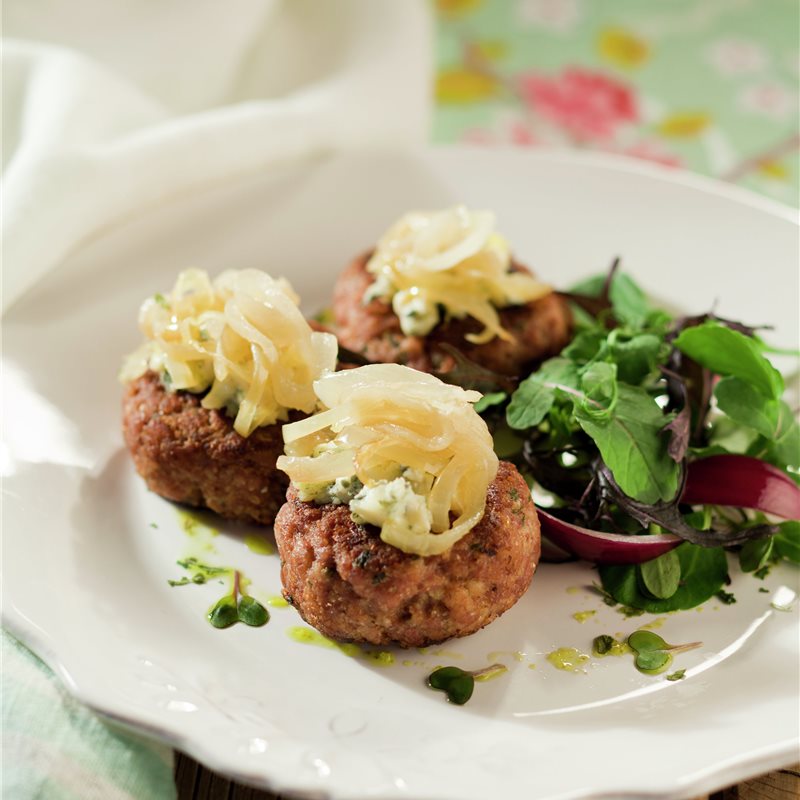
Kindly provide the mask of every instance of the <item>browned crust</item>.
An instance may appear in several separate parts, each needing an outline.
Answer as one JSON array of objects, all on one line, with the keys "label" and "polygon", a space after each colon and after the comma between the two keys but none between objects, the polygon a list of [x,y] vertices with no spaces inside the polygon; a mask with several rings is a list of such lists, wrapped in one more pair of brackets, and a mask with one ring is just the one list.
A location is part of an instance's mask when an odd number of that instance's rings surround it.
[{"label": "browned crust", "polygon": [[231,419],[220,411],[204,409],[200,404],[200,397],[187,392],[168,392],[155,373],[149,372],[126,385],[123,400],[123,434],[137,470],[152,491],[170,500],[198,507],[206,507],[227,518],[270,525],[284,500],[288,482],[287,476],[275,468],[276,458],[284,452],[280,424],[258,428],[246,439],[233,430]]},{"label": "browned crust", "polygon": [[476,632],[507,610],[527,591],[540,556],[539,519],[524,480],[512,464],[501,461],[497,476],[489,488],[484,516],[480,523],[445,554],[425,558],[405,553],[383,542],[374,527],[354,524],[347,506],[319,505],[300,501],[294,488],[289,489],[288,497],[275,522],[275,535],[282,563],[283,594],[307,622],[331,638],[382,645],[423,646]]},{"label": "browned crust", "polygon": [[[468,333],[479,333],[483,326],[472,318],[454,319],[440,324],[426,337],[406,336],[401,330],[399,320],[389,304],[377,298],[366,305],[361,300],[374,278],[365,268],[371,253],[365,253],[354,260],[339,277],[334,288],[333,307],[336,323],[336,333],[342,346],[362,355],[370,361],[402,363],[425,372],[445,372],[453,367],[452,358],[441,351],[440,346],[444,342],[455,347],[472,360],[500,374],[511,376],[525,375],[541,361],[558,353],[569,342],[573,321],[567,303],[555,292],[523,306],[508,307],[499,311],[502,326],[514,335],[516,341],[508,342],[497,337],[482,345],[471,344],[463,337]],[[513,262],[513,269],[529,271],[524,265]]]}]

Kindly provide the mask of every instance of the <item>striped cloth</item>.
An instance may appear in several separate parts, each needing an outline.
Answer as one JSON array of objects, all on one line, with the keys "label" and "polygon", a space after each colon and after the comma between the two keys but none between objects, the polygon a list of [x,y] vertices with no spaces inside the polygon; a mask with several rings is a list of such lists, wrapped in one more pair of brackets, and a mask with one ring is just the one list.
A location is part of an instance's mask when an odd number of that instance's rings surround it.
[{"label": "striped cloth", "polygon": [[2,631],[2,779],[0,795],[9,800],[98,800],[168,800],[176,796],[173,774],[173,753],[170,748],[122,731],[104,721],[69,695],[47,666],[6,632]]}]

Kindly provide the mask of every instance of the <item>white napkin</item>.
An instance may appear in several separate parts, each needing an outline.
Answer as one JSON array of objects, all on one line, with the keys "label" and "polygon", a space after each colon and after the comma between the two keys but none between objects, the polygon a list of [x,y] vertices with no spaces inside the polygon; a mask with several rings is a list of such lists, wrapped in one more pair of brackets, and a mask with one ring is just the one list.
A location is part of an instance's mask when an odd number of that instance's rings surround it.
[{"label": "white napkin", "polygon": [[7,309],[24,291],[89,236],[136,211],[173,196],[267,167],[274,163],[336,149],[417,144],[427,138],[431,65],[431,25],[426,0],[235,0],[172,0],[168,4],[135,0],[74,0],[6,0],[4,7],[3,80],[3,310]]}]

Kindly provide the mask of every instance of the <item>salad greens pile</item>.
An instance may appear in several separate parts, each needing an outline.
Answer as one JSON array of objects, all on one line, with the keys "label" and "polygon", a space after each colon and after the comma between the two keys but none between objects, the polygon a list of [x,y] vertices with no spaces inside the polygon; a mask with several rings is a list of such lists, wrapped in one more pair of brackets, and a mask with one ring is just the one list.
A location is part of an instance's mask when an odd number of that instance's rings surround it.
[{"label": "salad greens pile", "polygon": [[712,314],[677,318],[651,306],[642,290],[614,264],[608,275],[594,277],[564,295],[573,305],[576,333],[559,355],[548,360],[513,389],[498,376],[493,385],[485,371],[459,361],[455,378],[487,393],[478,407],[494,432],[498,455],[514,462],[534,488],[534,497],[562,520],[586,528],[635,536],[669,532],[686,540],[675,549],[640,565],[600,566],[602,588],[613,601],[654,612],[694,607],[718,592],[729,579],[725,548],[737,546],[741,567],[762,577],[771,564],[782,559],[800,563],[800,521],[783,521],[758,510],[743,497],[740,508],[706,502],[681,503],[693,462],[724,454],[740,454],[763,462],[796,492],[800,462],[800,428],[784,398],[785,379],[766,357],[771,351],[754,329]]}]

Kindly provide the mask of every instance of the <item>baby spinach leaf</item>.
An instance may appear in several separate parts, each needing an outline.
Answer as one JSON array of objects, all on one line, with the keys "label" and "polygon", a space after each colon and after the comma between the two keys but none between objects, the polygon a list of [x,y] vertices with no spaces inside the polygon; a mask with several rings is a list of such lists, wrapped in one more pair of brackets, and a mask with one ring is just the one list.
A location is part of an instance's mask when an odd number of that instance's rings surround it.
[{"label": "baby spinach leaf", "polygon": [[800,349],[796,348],[785,348],[773,346],[764,341],[761,337],[754,336],[755,341],[758,343],[763,352],[767,353],[790,356],[797,358],[800,357]]},{"label": "baby spinach leaf", "polygon": [[566,358],[578,363],[586,363],[591,361],[598,357],[605,344],[607,334],[605,330],[600,330],[595,327],[578,333],[573,339],[562,351],[561,355]]},{"label": "baby spinach leaf", "polygon": [[588,416],[598,421],[609,419],[613,411],[617,401],[618,392],[616,376],[616,365],[608,362],[595,362],[583,370],[581,377],[581,388],[584,394],[583,398],[578,399],[582,411]]},{"label": "baby spinach leaf", "polygon": [[764,453],[758,455],[782,468],[789,467],[800,468],[800,426],[787,402],[781,401],[779,405],[777,428],[772,442],[767,443]]},{"label": "baby spinach leaf", "polygon": [[800,522],[796,521],[789,521],[779,525],[779,529],[772,541],[775,551],[780,557],[800,565]]},{"label": "baby spinach leaf", "polygon": [[512,430],[504,420],[499,420],[493,427],[492,433],[493,439],[493,447],[499,459],[511,460],[521,452],[525,440]]},{"label": "baby spinach leaf", "polygon": [[570,293],[578,295],[582,295],[592,298],[600,298],[608,287],[608,283],[615,273],[618,268],[619,259],[615,259],[610,269],[610,273],[599,273],[583,279],[570,287]]},{"label": "baby spinach leaf", "polygon": [[748,453],[749,449],[764,441],[754,429],[742,426],[727,416],[720,416],[712,421],[711,429],[708,435],[708,446],[703,453],[699,447],[697,455],[701,457],[708,454],[713,454],[714,449],[731,453]]},{"label": "baby spinach leaf", "polygon": [[690,447],[689,452],[693,459],[701,459],[716,455],[732,454],[732,451],[725,447],[719,444],[715,444],[705,447]]},{"label": "baby spinach leaf", "polygon": [[570,360],[560,357],[556,357],[544,362],[536,374],[544,382],[557,389],[564,390],[568,389],[577,390],[580,382],[578,372],[578,368]]},{"label": "baby spinach leaf", "polygon": [[612,277],[609,289],[609,295],[614,315],[619,321],[628,325],[639,327],[645,322],[650,309],[645,294],[633,280],[625,274],[617,272]]},{"label": "baby spinach leaf", "polygon": [[663,341],[660,337],[650,333],[644,333],[628,338],[618,334],[618,331],[612,331],[608,338],[609,355],[617,365],[617,375],[619,380],[635,385],[639,384],[643,380],[654,370],[661,352]]},{"label": "baby spinach leaf", "polygon": [[601,316],[610,306],[616,319],[625,325],[640,326],[645,322],[650,310],[645,294],[629,276],[619,272],[620,259],[616,257],[608,273],[593,276],[578,283],[565,296],[594,317]]},{"label": "baby spinach leaf", "polygon": [[771,559],[774,543],[774,539],[770,538],[746,541],[739,552],[739,561],[742,571],[747,572],[756,572],[768,565]]},{"label": "baby spinach leaf", "polygon": [[692,608],[707,600],[723,587],[728,577],[728,566],[725,551],[721,548],[706,548],[686,542],[675,549],[680,563],[681,571],[680,585],[672,596],[665,599],[648,598],[640,589],[636,565],[614,565],[600,566],[599,570],[602,586],[617,602],[653,613],[663,613],[668,611]]},{"label": "baby spinach leaf", "polygon": [[728,376],[719,381],[714,391],[719,409],[736,422],[754,429],[767,438],[772,439],[778,431],[780,405],[777,400],[767,397],[747,383],[738,377]]},{"label": "baby spinach leaf", "polygon": [[703,506],[702,508],[684,515],[684,519],[686,523],[694,528],[699,532],[707,531],[710,527],[712,522],[711,506]]},{"label": "baby spinach leaf", "polygon": [[553,404],[558,389],[577,390],[579,382],[577,368],[570,360],[562,358],[554,358],[543,363],[538,372],[532,374],[522,382],[512,396],[507,411],[507,420],[510,427],[517,429],[525,429],[539,424],[546,416]]},{"label": "baby spinach leaf", "polygon": [[593,439],[616,482],[625,494],[644,503],[652,503],[673,498],[677,492],[679,477],[679,465],[669,457],[667,437],[662,433],[664,414],[651,396],[643,389],[618,383],[617,402],[611,417],[605,420],[596,420],[581,407],[576,407],[575,416],[582,429]]},{"label": "baby spinach leaf", "polygon": [[784,383],[781,375],[762,354],[760,345],[750,337],[715,322],[706,322],[700,325],[683,330],[674,342],[674,346],[698,363],[715,373],[724,376],[734,376],[749,384],[767,398],[780,399],[784,389]]},{"label": "baby spinach leaf", "polygon": [[640,565],[639,574],[643,586],[648,594],[657,599],[668,599],[678,590],[681,574],[681,566],[677,553],[673,550]]},{"label": "baby spinach leaf", "polygon": [[508,396],[505,392],[491,392],[493,393],[484,394],[473,406],[474,410],[479,413],[492,406],[502,403]]},{"label": "baby spinach leaf", "polygon": [[521,383],[519,387],[513,394],[507,410],[507,421],[510,427],[518,430],[522,430],[537,425],[542,422],[553,405],[555,398],[555,391],[536,379],[535,373]]}]

